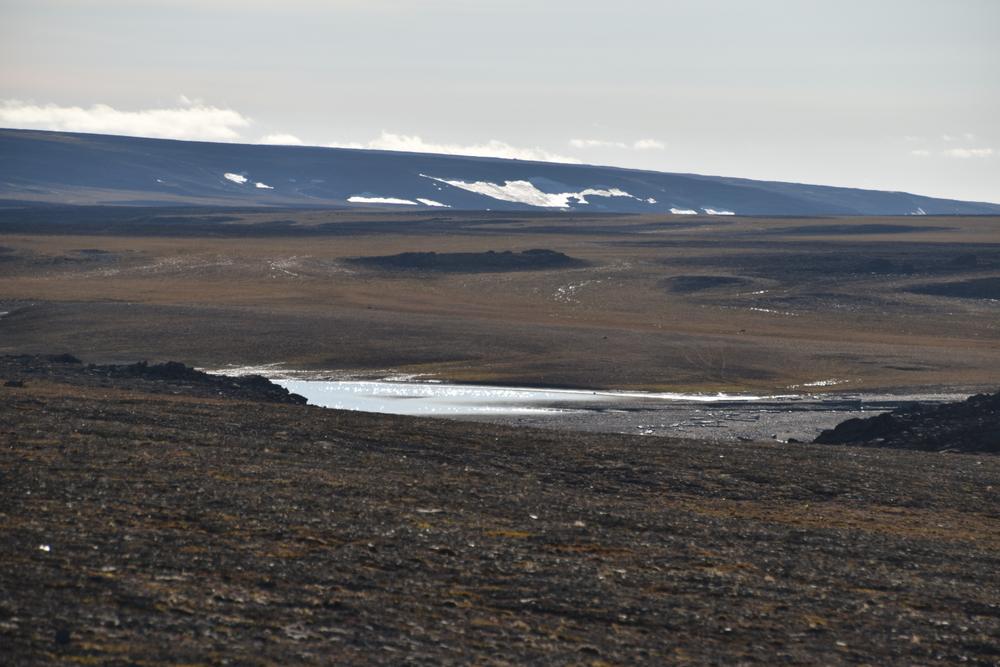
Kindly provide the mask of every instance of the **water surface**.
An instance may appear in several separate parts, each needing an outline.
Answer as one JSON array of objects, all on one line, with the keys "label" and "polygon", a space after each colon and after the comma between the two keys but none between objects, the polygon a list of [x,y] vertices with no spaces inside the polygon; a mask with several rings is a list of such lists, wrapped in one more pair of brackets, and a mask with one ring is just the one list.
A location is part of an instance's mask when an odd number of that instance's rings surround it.
[{"label": "water surface", "polygon": [[527,388],[416,382],[362,381],[274,380],[292,392],[306,397],[310,404],[331,408],[405,415],[527,415],[610,408],[636,398],[666,401],[688,401],[701,403],[762,400],[761,396],[623,392]]},{"label": "water surface", "polygon": [[811,441],[821,431],[851,417],[865,417],[913,402],[933,403],[960,399],[963,395],[931,393],[923,394],[854,393],[812,394],[809,390],[841,384],[841,379],[822,380],[801,385],[803,393],[775,395],[660,393],[529,388],[387,380],[312,380],[276,378],[272,381],[306,398],[312,406],[403,415],[437,417],[579,431],[596,431],[731,440],[790,440]]}]

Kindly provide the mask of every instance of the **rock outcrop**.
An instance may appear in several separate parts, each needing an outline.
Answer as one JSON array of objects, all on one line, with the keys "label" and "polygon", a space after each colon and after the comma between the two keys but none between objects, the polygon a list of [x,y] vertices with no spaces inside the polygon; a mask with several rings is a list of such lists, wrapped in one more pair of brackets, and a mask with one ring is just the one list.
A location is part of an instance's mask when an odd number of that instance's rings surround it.
[{"label": "rock outcrop", "polygon": [[847,444],[933,451],[981,452],[1000,453],[1000,392],[975,395],[964,401],[933,406],[913,405],[866,419],[850,419],[829,430],[823,431],[814,442],[820,444]]},{"label": "rock outcrop", "polygon": [[258,375],[235,377],[206,373],[176,361],[154,364],[143,361],[131,364],[85,365],[72,354],[52,355],[22,355],[0,356],[0,380],[13,387],[22,386],[26,380],[65,381],[69,376],[77,383],[101,386],[111,385],[156,394],[188,394],[209,397],[220,397],[273,403],[306,404],[306,399]]}]

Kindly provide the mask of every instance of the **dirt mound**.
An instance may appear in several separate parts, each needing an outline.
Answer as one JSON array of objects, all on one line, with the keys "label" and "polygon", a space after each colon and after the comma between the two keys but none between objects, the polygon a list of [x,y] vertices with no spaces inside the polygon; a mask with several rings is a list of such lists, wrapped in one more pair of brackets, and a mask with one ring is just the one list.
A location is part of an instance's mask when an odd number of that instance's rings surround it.
[{"label": "dirt mound", "polygon": [[349,259],[352,263],[371,268],[386,270],[409,270],[462,273],[520,271],[573,268],[587,266],[586,262],[549,249],[533,249],[520,252],[502,251],[444,253],[428,252],[407,252],[394,255],[361,257]]},{"label": "dirt mound", "polygon": [[850,444],[936,451],[985,452],[1000,453],[1000,392],[993,394],[979,394],[960,402],[928,407],[919,405],[902,408],[870,418],[847,420],[833,429],[822,432],[814,442],[820,444]]}]

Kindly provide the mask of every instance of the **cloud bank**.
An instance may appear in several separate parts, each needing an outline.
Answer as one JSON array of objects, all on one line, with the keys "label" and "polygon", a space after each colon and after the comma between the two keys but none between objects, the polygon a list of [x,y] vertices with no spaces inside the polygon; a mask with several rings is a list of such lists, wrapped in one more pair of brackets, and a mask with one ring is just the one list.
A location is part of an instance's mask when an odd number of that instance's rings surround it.
[{"label": "cloud bank", "polygon": [[38,105],[15,100],[7,100],[0,103],[0,126],[16,128],[111,134],[174,139],[217,141],[232,141],[240,138],[240,129],[250,126],[251,120],[237,111],[199,104],[174,108],[164,108],[133,111],[120,110],[105,104],[96,104],[87,108],[76,106]]},{"label": "cloud bank", "polygon": [[[970,132],[965,132],[960,135],[946,134],[940,135],[940,141],[952,147],[943,146],[939,143],[937,150],[922,147],[910,150],[909,155],[917,157],[928,157],[934,155],[949,158],[965,159],[990,158],[998,153],[993,147],[975,146],[972,142],[977,140],[977,135]],[[925,139],[919,136],[908,136],[904,136],[904,141],[924,143]],[[956,143],[965,145],[955,145]]]},{"label": "cloud bank", "polygon": [[648,138],[646,139],[639,139],[633,143],[633,148],[636,150],[661,150],[665,149],[665,144],[657,140]]},{"label": "cloud bank", "polygon": [[569,141],[570,146],[577,149],[593,149],[608,148],[628,150],[628,149],[641,151],[648,150],[663,150],[666,146],[663,142],[649,138],[638,139],[630,144],[625,142],[596,139],[586,139],[574,138]]},{"label": "cloud bank", "polygon": [[[984,158],[990,158],[998,153],[992,148],[986,147],[973,147],[971,148],[952,148],[941,151],[939,155],[949,158],[967,159]],[[916,149],[910,151],[910,156],[921,157],[928,157],[936,154],[932,151],[927,149]]]},{"label": "cloud bank", "polygon": [[993,156],[995,152],[992,148],[955,148],[944,151],[945,156],[957,158],[984,158]]},{"label": "cloud bank", "polygon": [[[95,104],[89,107],[48,104],[43,105],[17,100],[0,101],[0,127],[122,135],[183,140],[224,141],[246,141],[241,132],[252,126],[253,120],[234,109],[221,108],[180,96],[175,107],[132,110],[122,110],[106,104]],[[334,142],[325,145],[332,147],[369,149],[511,159],[576,164],[582,163],[579,159],[540,148],[515,146],[497,139],[471,144],[441,143],[425,140],[421,136],[395,133],[383,130],[379,136],[365,142]],[[665,143],[645,137],[630,143],[597,139],[573,139],[568,143],[572,148],[584,150],[602,148],[643,151],[665,149]],[[300,146],[309,144],[294,134],[278,132],[264,135],[255,141],[259,144]]]},{"label": "cloud bank", "polygon": [[275,134],[270,134],[260,138],[257,143],[267,145],[276,145],[299,146],[304,145],[304,143],[301,139],[294,135],[286,133],[279,133]]},{"label": "cloud bank", "polygon": [[569,145],[574,148],[581,149],[610,148],[627,149],[628,145],[623,142],[602,140],[598,139],[580,139],[574,138],[569,141]]}]

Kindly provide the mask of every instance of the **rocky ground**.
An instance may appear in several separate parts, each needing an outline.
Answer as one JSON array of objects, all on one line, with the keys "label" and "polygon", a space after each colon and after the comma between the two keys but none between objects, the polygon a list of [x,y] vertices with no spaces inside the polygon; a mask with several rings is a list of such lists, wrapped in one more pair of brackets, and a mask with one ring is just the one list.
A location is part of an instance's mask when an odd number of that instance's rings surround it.
[{"label": "rocky ground", "polygon": [[1000,457],[873,448],[767,443],[729,443],[537,430],[342,412],[300,405],[288,394],[170,366],[92,367],[70,358],[0,357],[0,399],[0,640],[6,664],[570,663],[575,664],[998,664],[1000,660]]},{"label": "rocky ground", "polygon": [[872,417],[850,419],[819,435],[814,442],[825,444],[849,444],[940,451],[1000,453],[1000,392],[990,394],[977,394],[964,401],[933,406],[913,405]]},{"label": "rocky ground", "polygon": [[706,403],[683,401],[666,401],[643,397],[629,398],[613,403],[576,403],[565,411],[524,415],[475,415],[454,417],[464,420],[562,430],[661,436],[687,439],[743,442],[770,440],[789,443],[813,442],[824,430],[830,430],[847,420],[865,418],[919,402],[929,405],[945,402],[967,394],[958,393],[955,387],[946,390],[916,394],[896,394],[882,393],[860,394],[832,393],[754,401],[721,401]]}]

